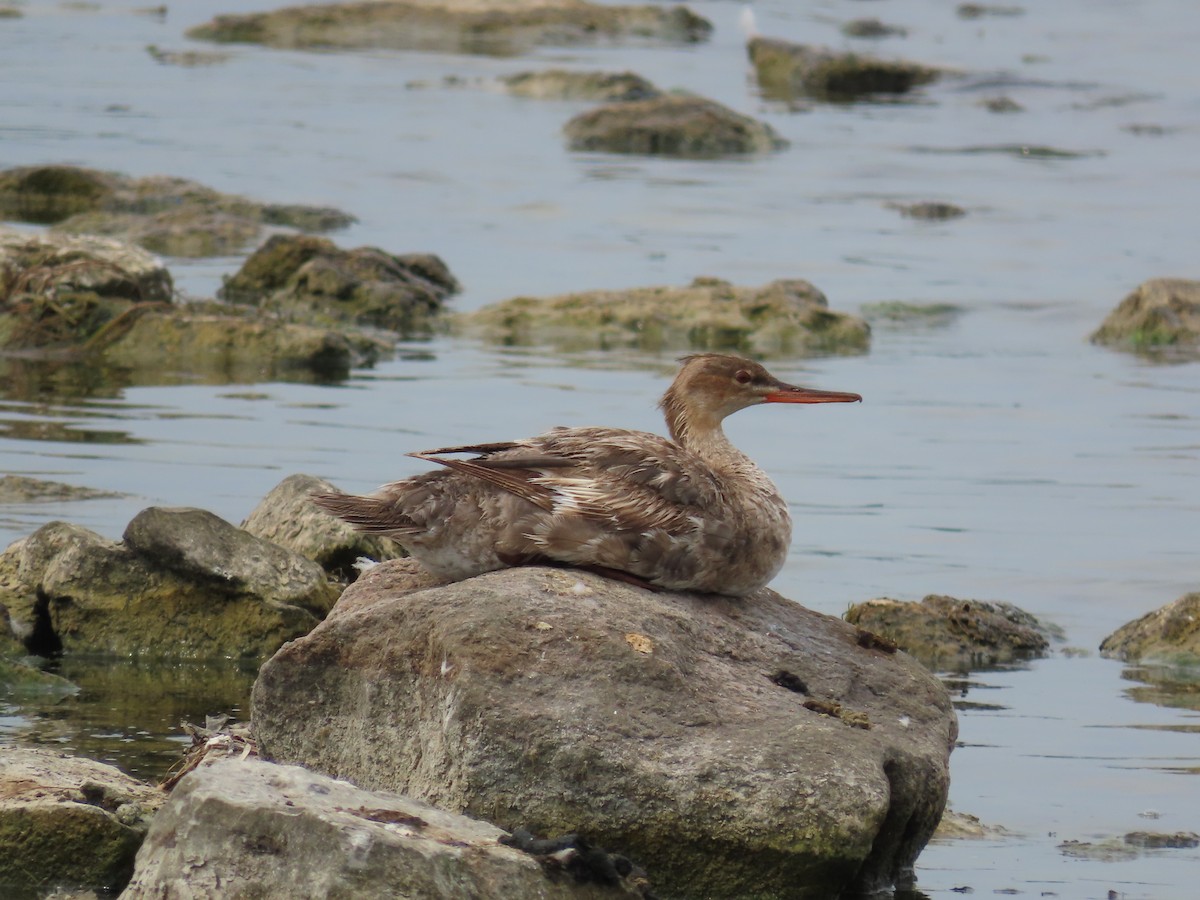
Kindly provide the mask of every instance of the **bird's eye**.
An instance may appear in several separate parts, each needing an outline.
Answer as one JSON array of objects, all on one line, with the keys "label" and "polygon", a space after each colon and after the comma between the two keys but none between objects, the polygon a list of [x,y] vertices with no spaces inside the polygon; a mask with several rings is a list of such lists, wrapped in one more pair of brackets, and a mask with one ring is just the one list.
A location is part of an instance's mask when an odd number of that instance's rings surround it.
[{"label": "bird's eye", "polygon": [[744,385],[750,383],[753,377],[749,371],[743,369],[736,372],[733,379],[738,383]]}]

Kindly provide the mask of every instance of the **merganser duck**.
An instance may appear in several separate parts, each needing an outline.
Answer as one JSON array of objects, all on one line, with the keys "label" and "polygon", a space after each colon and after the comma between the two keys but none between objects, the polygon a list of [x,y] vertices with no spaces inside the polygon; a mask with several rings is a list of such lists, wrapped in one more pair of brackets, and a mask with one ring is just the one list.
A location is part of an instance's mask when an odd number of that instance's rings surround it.
[{"label": "merganser duck", "polygon": [[[329,492],[311,497],[316,504],[362,531],[392,536],[434,575],[449,582],[516,565],[555,564],[589,569],[649,587],[742,596],[767,584],[782,567],[790,544],[791,522],[786,504],[766,474],[726,438],[721,420],[740,409],[763,403],[861,402],[859,394],[815,390],[782,383],[757,362],[730,355],[706,353],[684,357],[679,373],[660,401],[671,439],[644,432],[602,427],[557,428],[525,440],[450,447],[408,454],[446,468],[385,485],[368,497]],[[474,454],[470,459],[452,458],[457,454]]]}]

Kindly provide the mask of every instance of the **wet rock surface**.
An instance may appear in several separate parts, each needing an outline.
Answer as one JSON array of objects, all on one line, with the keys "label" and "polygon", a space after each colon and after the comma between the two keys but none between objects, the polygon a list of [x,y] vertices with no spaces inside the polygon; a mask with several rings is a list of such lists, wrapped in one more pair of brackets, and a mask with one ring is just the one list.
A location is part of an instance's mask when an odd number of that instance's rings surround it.
[{"label": "wet rock surface", "polygon": [[932,669],[940,670],[984,667],[1045,654],[1052,631],[1031,615],[1008,603],[993,601],[964,600],[944,595],[928,595],[918,603],[879,597],[853,606],[844,615],[845,620],[870,634],[878,635],[891,641]]},{"label": "wet rock surface", "polygon": [[310,475],[293,474],[282,481],[264,497],[240,527],[249,533],[311,559],[339,580],[349,582],[357,578],[356,561],[362,558],[378,561],[406,556],[404,549],[389,538],[358,532],[345,522],[320,510],[310,500],[311,494],[332,492],[338,489],[330,482]]},{"label": "wet rock surface", "polygon": [[1200,281],[1174,278],[1155,278],[1142,283],[1117,306],[1091,336],[1091,342],[1168,359],[1200,360]]},{"label": "wet rock surface", "polygon": [[10,547],[0,559],[4,565],[2,601],[27,632],[26,647],[37,654],[92,652],[160,658],[266,657],[285,641],[309,630],[336,599],[337,592],[316,563],[255,537],[202,510],[149,508],[131,520],[122,542],[113,542],[82,527],[60,522],[50,523]]},{"label": "wet rock surface", "polygon": [[78,167],[49,165],[16,168],[0,171],[0,218],[50,225],[58,232],[113,237],[168,256],[207,257],[237,252],[257,239],[265,225],[289,227],[304,231],[326,231],[351,225],[353,217],[333,208],[255,202],[245,197],[225,194],[188,179],[163,176],[139,178]]},{"label": "wet rock surface", "polygon": [[1192,592],[1121,627],[1104,639],[1100,646],[1101,655],[1129,661],[1154,660],[1191,662],[1200,664],[1200,592]]},{"label": "wet rock surface", "polygon": [[481,900],[583,900],[644,896],[636,884],[622,883],[608,886],[580,883],[567,871],[499,842],[506,835],[499,828],[392,793],[372,792],[293,766],[281,766],[255,760],[225,759],[201,765],[182,780],[156,818],[138,855],[134,875],[123,900],[143,898],[221,896],[235,883],[240,896],[394,898],[472,897]]},{"label": "wet rock surface", "polygon": [[911,657],[859,645],[855,628],[764,591],[740,600],[674,593],[652,593],[586,573],[546,568],[511,569],[432,589],[406,585],[407,560],[380,564],[349,588],[329,618],[308,636],[287,645],[262,668],[251,699],[260,752],[281,762],[298,763],[371,789],[400,791],[451,810],[546,836],[577,832],[644,865],[658,896],[830,897],[850,887],[907,881],[915,858],[940,819],[948,786],[948,755],[958,730],[946,690]]},{"label": "wet rock surface", "polygon": [[707,98],[682,94],[663,94],[642,100],[611,103],[575,116],[563,127],[570,150],[694,158],[708,158],[769,152],[786,147],[786,142],[767,124],[743,115]]},{"label": "wet rock surface", "polygon": [[797,279],[776,281],[759,288],[740,287],[716,278],[698,278],[686,287],[655,287],[616,291],[593,291],[540,298],[516,297],[456,319],[455,327],[486,340],[510,344],[550,344],[567,348],[637,347],[652,350],[672,349],[734,350],[768,357],[810,353],[864,353],[869,346],[870,330],[865,321],[852,315],[829,309],[826,297],[811,283]]},{"label": "wet rock surface", "polygon": [[526,71],[503,76],[499,80],[508,93],[537,99],[560,100],[631,101],[648,99],[659,96],[661,92],[648,80],[631,72],[576,71],[561,69],[552,69],[540,71]]},{"label": "wet rock surface", "polygon": [[345,49],[384,48],[497,55],[504,56],[524,53],[543,45],[560,46],[626,38],[650,39],[675,43],[692,43],[706,40],[713,28],[709,22],[683,6],[605,5],[576,0],[410,0],[406,2],[380,1],[290,7],[264,13],[220,16],[187,32],[189,37],[202,40],[264,44],[268,46],[304,49]]},{"label": "wet rock surface", "polygon": [[882,60],[862,54],[841,52],[767,37],[752,37],[746,46],[761,89],[768,99],[786,100],[802,97],[834,102],[850,102],[878,95],[906,94],[914,88],[937,80],[943,74],[934,68],[910,62]]},{"label": "wet rock surface", "polygon": [[0,894],[21,896],[57,888],[119,891],[129,879],[136,853],[148,828],[150,817],[163,801],[160,792],[127,776],[114,767],[91,760],[66,756],[52,751],[5,746],[0,756]]},{"label": "wet rock surface", "polygon": [[446,299],[461,288],[442,259],[432,254],[393,254],[371,247],[343,250],[324,237],[275,235],[251,255],[236,274],[226,280],[219,294],[226,301],[253,305],[286,318],[316,325],[356,324],[406,333],[427,328],[441,310]]}]

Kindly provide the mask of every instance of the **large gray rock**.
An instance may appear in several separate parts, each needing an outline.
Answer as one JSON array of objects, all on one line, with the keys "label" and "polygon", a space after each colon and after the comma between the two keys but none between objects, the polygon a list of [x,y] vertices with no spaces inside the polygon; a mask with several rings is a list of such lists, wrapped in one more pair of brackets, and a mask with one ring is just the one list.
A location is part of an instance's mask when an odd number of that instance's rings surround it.
[{"label": "large gray rock", "polygon": [[632,885],[603,888],[549,875],[534,857],[497,842],[505,834],[498,828],[394,794],[373,793],[295,766],[279,766],[255,760],[227,759],[201,765],[182,780],[156,818],[137,857],[136,870],[121,900],[168,900],[225,897],[353,898],[359,900],[470,898],[480,900],[590,900],[640,895]]},{"label": "large gray rock", "polygon": [[358,576],[354,564],[362,557],[378,561],[406,556],[404,549],[390,538],[358,532],[344,521],[319,509],[310,499],[314,493],[328,493],[338,490],[331,482],[310,475],[294,474],[284,479],[264,497],[240,527],[248,533],[313,560],[334,576],[346,582],[352,581]]},{"label": "large gray rock", "polygon": [[52,751],[5,746],[0,754],[0,896],[27,896],[33,892],[57,887],[120,890],[130,876],[136,852],[146,832],[150,817],[164,799],[158,791],[101,762],[66,756]]},{"label": "large gray rock", "polygon": [[828,898],[850,888],[903,882],[941,815],[948,789],[948,757],[957,735],[956,718],[944,688],[914,659],[870,645],[847,622],[815,613],[766,589],[742,599],[646,591],[586,573],[548,568],[507,569],[442,587],[414,588],[407,560],[380,564],[351,586],[328,619],[306,637],[288,644],[262,668],[251,701],[261,752],[280,761],[300,763],[371,789],[395,790],[511,829],[522,826],[538,834],[580,833],[645,865],[660,897]]},{"label": "large gray rock", "polygon": [[1091,342],[1155,356],[1183,359],[1200,359],[1200,281],[1175,278],[1155,278],[1142,283],[1117,306],[1091,336]]},{"label": "large gray rock", "polygon": [[113,542],[82,527],[60,522],[50,523],[21,541],[15,553],[2,556],[8,569],[16,558],[16,572],[4,572],[1,600],[30,633],[42,630],[41,640],[56,639],[64,652],[105,652],[166,658],[263,657],[285,641],[309,631],[339,593],[316,563],[253,536],[203,510],[150,508],[137,515],[127,528],[124,542]]}]

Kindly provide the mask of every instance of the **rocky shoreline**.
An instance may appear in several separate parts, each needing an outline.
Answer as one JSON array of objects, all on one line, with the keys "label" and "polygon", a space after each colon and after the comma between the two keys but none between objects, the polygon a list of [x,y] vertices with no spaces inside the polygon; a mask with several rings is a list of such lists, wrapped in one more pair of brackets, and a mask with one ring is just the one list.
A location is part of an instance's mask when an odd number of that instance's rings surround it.
[{"label": "rocky shoreline", "polygon": [[[536,567],[499,571],[454,584],[440,584],[389,544],[359,535],[305,501],[326,483],[299,473],[282,481],[239,528],[201,510],[144,509],[115,543],[63,522],[46,526],[0,553],[5,681],[46,678],[27,656],[96,653],[191,659],[242,654],[261,662],[248,729],[204,732],[183,773],[158,791],[105,765],[41,750],[7,749],[0,771],[0,846],[15,862],[0,872],[0,884],[114,890],[128,883],[127,897],[195,895],[230,877],[270,890],[318,877],[384,897],[404,884],[428,897],[467,883],[482,896],[826,897],[850,889],[910,884],[915,860],[943,817],[958,723],[945,687],[919,661],[943,670],[1045,654],[1058,635],[1012,605],[933,596],[918,604],[873,599],[833,619],[765,590],[741,599],[644,590],[587,573]],[[1196,659],[1191,595],[1108,638],[1103,649],[1129,660]],[[36,868],[27,848],[35,827],[78,837],[39,840]],[[367,554],[392,559],[363,569],[346,563]]]}]

